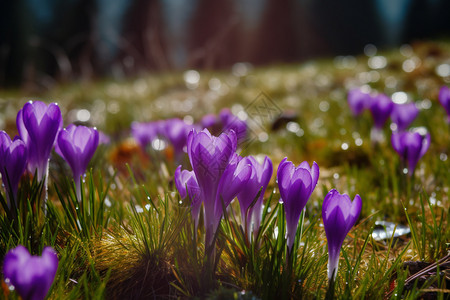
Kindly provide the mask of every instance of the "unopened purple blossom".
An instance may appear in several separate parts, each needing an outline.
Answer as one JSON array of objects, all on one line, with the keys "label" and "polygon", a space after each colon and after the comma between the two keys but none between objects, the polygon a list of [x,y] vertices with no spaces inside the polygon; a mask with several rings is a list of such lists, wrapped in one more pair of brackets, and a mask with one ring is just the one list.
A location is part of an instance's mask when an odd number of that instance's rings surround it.
[{"label": "unopened purple blossom", "polygon": [[62,118],[59,106],[55,103],[50,103],[48,106],[44,103],[40,101],[30,101],[18,112],[16,122],[19,133],[27,148],[28,156],[28,170],[33,174],[37,171],[38,180],[40,181],[46,177],[51,150],[55,144],[57,135],[62,127]]},{"label": "unopened purple blossom", "polygon": [[372,99],[370,95],[370,94],[364,92],[359,89],[353,89],[348,92],[348,98],[347,98],[349,106],[355,116],[362,114],[365,109],[369,109]]},{"label": "unopened purple blossom", "polygon": [[0,172],[2,176],[2,180],[7,193],[8,205],[10,205],[11,201],[15,201],[17,195],[18,185],[27,165],[27,150],[24,142],[17,137],[12,141],[7,133],[3,131],[0,131]]},{"label": "unopened purple blossom", "polygon": [[225,131],[229,130],[233,130],[236,134],[238,143],[242,142],[246,138],[247,132],[247,126],[246,122],[240,119],[231,112],[228,108],[223,108],[219,114],[220,119],[222,123],[223,129]]},{"label": "unopened purple blossom", "polygon": [[439,101],[446,111],[447,115],[447,121],[450,125],[450,88],[449,88],[446,86],[442,86],[439,93]]},{"label": "unopened purple blossom", "polygon": [[193,171],[181,170],[181,164],[176,170],[174,175],[174,179],[176,187],[182,199],[189,197],[191,204],[191,215],[194,221],[195,227],[195,231],[198,226],[199,215],[202,201],[201,196],[200,188],[198,184],[197,180]]},{"label": "unopened purple blossom", "polygon": [[209,131],[215,134],[218,134],[223,132],[227,132],[231,130],[235,132],[237,139],[238,143],[244,141],[247,135],[247,123],[236,116],[227,108],[223,108],[218,115],[209,114],[204,116],[199,124],[203,128],[208,128]]},{"label": "unopened purple blossom", "polygon": [[83,126],[78,126],[71,124],[59,133],[58,138],[56,151],[69,165],[72,171],[77,193],[78,200],[81,201],[81,195],[80,178],[86,171],[87,167],[97,148],[99,143],[99,134],[96,129]]},{"label": "unopened purple blossom", "polygon": [[164,135],[169,141],[173,145],[176,156],[179,157],[184,153],[187,141],[187,137],[189,133],[193,128],[193,126],[184,122],[183,120],[176,118],[172,119],[165,120],[164,129]]},{"label": "unopened purple blossom", "polygon": [[[242,222],[246,224],[246,230],[250,239],[250,235],[253,231],[255,239],[261,223],[261,213],[263,201],[263,197],[273,172],[273,166],[270,158],[266,156],[262,164],[261,164],[252,156],[243,157],[243,163],[248,164],[253,166],[253,171],[249,180],[245,188],[237,195],[240,205]],[[254,203],[253,207],[250,207],[253,201]],[[254,199],[257,197],[258,195],[258,199]]]},{"label": "unopened purple blossom", "polygon": [[203,117],[200,122],[200,125],[204,128],[209,128],[213,127],[217,125],[219,121],[216,115],[212,114],[208,114],[204,116]]},{"label": "unopened purple blossom", "polygon": [[4,259],[3,266],[3,274],[6,282],[16,290],[19,295],[25,300],[44,300],[54,280],[58,266],[58,257],[54,250],[50,247],[45,247],[42,253],[42,256],[31,256],[27,249],[20,245],[7,253]]},{"label": "unopened purple blossom", "polygon": [[241,158],[235,153],[234,156],[230,161],[223,174],[219,182],[215,204],[213,228],[217,229],[218,226],[223,213],[223,209],[227,207],[236,196],[245,189],[247,188],[247,184],[254,170],[253,166],[246,160]]},{"label": "unopened purple blossom", "polygon": [[111,139],[108,135],[101,131],[97,131],[99,132],[99,144],[107,145],[110,144],[111,140]]},{"label": "unopened purple blossom", "polygon": [[394,106],[394,104],[391,99],[387,96],[383,94],[379,94],[377,95],[372,97],[372,100],[370,105],[370,109],[374,122],[375,128],[381,130],[388,119],[389,118]]},{"label": "unopened purple blossom", "polygon": [[236,136],[233,130],[218,136],[212,136],[207,129],[198,132],[194,129],[188,134],[187,149],[189,159],[201,191],[201,198],[204,204],[204,217],[206,232],[206,236],[205,241],[207,246],[210,246],[215,231],[214,224],[216,224],[215,215],[216,198],[218,190],[219,183],[226,169],[236,150],[237,144]]},{"label": "unopened purple blossom", "polygon": [[329,256],[328,263],[328,277],[330,281],[335,279],[338,269],[340,251],[344,240],[350,230],[356,222],[360,214],[362,203],[360,196],[357,194],[352,202],[349,196],[346,194],[341,195],[337,190],[332,189],[325,197],[322,207],[322,216],[327,239]]},{"label": "unopened purple blossom", "polygon": [[300,216],[302,211],[310,197],[317,183],[319,175],[319,167],[314,161],[312,167],[305,161],[296,167],[293,163],[284,158],[280,163],[277,172],[277,180],[281,197],[280,202],[281,200],[285,208],[286,222],[286,231],[288,250],[292,252],[292,250]]},{"label": "unopened purple blossom", "polygon": [[142,123],[138,122],[133,122],[131,125],[131,133],[133,137],[140,145],[144,150],[154,140],[160,136],[164,130],[164,121],[155,121],[153,122]]},{"label": "unopened purple blossom", "polygon": [[395,104],[391,113],[391,121],[397,125],[397,131],[403,131],[407,129],[414,120],[415,120],[419,113],[419,111],[415,104],[416,103],[406,103],[402,104]]},{"label": "unopened purple blossom", "polygon": [[417,131],[405,131],[407,132],[393,133],[391,137],[391,142],[394,149],[399,155],[403,162],[409,167],[407,169],[409,177],[413,175],[417,164],[420,159],[427,151],[430,145],[430,134],[428,133],[422,134]]}]

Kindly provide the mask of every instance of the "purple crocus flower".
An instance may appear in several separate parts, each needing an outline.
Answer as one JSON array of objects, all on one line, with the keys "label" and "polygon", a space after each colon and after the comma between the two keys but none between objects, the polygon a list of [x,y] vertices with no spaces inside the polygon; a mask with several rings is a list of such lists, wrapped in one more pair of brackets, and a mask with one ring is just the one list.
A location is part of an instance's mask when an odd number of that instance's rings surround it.
[{"label": "purple crocus flower", "polygon": [[[3,183],[7,193],[8,205],[10,205],[11,201],[15,201],[17,194],[18,185],[22,175],[26,169],[27,157],[27,150],[24,142],[17,137],[12,141],[7,133],[3,131],[0,131],[0,172],[2,175]],[[12,195],[13,199],[9,199]]]},{"label": "purple crocus flower", "polygon": [[328,251],[329,255],[328,264],[328,277],[330,281],[335,279],[338,269],[340,251],[344,240],[350,230],[354,225],[360,214],[362,203],[360,196],[357,194],[352,202],[349,196],[346,194],[341,195],[337,190],[332,189],[325,197],[322,207],[322,216],[328,244]]},{"label": "purple crocus flower", "polygon": [[70,124],[67,128],[61,131],[58,136],[56,151],[69,165],[72,171],[75,183],[78,200],[81,201],[81,195],[80,178],[86,171],[87,167],[97,148],[99,143],[99,132],[94,128],[90,128],[83,126],[78,126]]},{"label": "purple crocus flower", "polygon": [[[250,235],[253,231],[255,239],[261,223],[261,212],[264,194],[273,172],[273,166],[270,158],[266,156],[262,164],[260,164],[253,156],[243,157],[243,163],[248,164],[253,166],[253,171],[249,180],[245,188],[237,196],[240,204],[241,212],[241,219],[246,225],[246,231],[248,234],[250,240]],[[252,208],[249,207],[258,195],[258,197]]]},{"label": "purple crocus flower", "polygon": [[247,188],[247,184],[253,172],[255,172],[253,166],[247,160],[243,159],[235,153],[232,159],[231,159],[222,176],[219,182],[215,204],[214,222],[213,224],[214,232],[218,226],[223,213],[223,209],[227,207],[236,196],[245,189]]},{"label": "purple crocus flower", "polygon": [[387,96],[383,94],[378,94],[372,98],[370,109],[374,122],[375,128],[381,130],[388,119],[393,109],[394,105],[394,104],[391,99]]},{"label": "purple crocus flower", "polygon": [[166,138],[170,141],[174,148],[177,158],[180,159],[180,157],[184,152],[186,145],[188,133],[193,129],[193,126],[186,123],[183,120],[176,118],[172,119],[165,120],[164,129],[164,134]]},{"label": "purple crocus flower", "polygon": [[111,143],[111,139],[108,135],[101,131],[97,131],[99,132],[99,144],[107,145]]},{"label": "purple crocus flower", "polygon": [[162,134],[164,127],[164,121],[156,121],[154,122],[141,123],[139,122],[133,122],[131,125],[131,133],[133,137],[140,145],[144,149],[155,139]]},{"label": "purple crocus flower", "polygon": [[217,116],[213,114],[208,114],[204,116],[203,117],[200,122],[200,125],[204,128],[210,128],[216,126],[218,122]]},{"label": "purple crocus flower", "polygon": [[213,234],[216,230],[213,225],[218,222],[214,221],[216,197],[219,183],[223,174],[236,150],[237,142],[235,132],[231,131],[227,133],[222,133],[219,137],[212,136],[207,129],[198,132],[194,129],[188,134],[187,149],[189,159],[201,191],[201,198],[204,204],[204,218],[206,231],[207,231],[205,240],[208,247],[212,241]]},{"label": "purple crocus flower", "polygon": [[415,104],[416,103],[405,103],[403,104],[394,104],[394,107],[391,113],[391,119],[397,126],[397,131],[403,131],[407,129],[409,125],[413,122],[418,115],[419,111]]},{"label": "purple crocus flower", "polygon": [[246,122],[240,119],[231,112],[228,108],[223,108],[219,114],[220,119],[222,123],[224,132],[225,131],[232,130],[236,133],[238,143],[242,142],[246,138],[247,132],[247,126]]},{"label": "purple crocus flower", "polygon": [[446,87],[447,86],[442,86],[439,93],[439,100],[442,106],[443,106],[447,113],[447,121],[450,125],[450,88]]},{"label": "purple crocus flower", "polygon": [[48,106],[44,103],[40,101],[30,101],[18,112],[16,122],[19,133],[27,148],[28,156],[28,170],[32,173],[37,172],[38,180],[40,181],[46,177],[47,173],[49,156],[56,140],[56,136],[62,127],[62,118],[59,106],[55,103],[50,103]]},{"label": "purple crocus flower", "polygon": [[44,300],[52,284],[56,274],[58,266],[58,257],[54,250],[50,247],[43,248],[42,256],[31,256],[27,249],[20,245],[7,253],[4,259],[3,266],[3,272],[6,282],[13,287],[24,300]]},{"label": "purple crocus flower", "polygon": [[200,189],[197,180],[193,171],[181,170],[181,164],[176,170],[174,176],[175,184],[181,198],[185,199],[188,195],[191,202],[191,215],[194,221],[195,227],[195,231],[198,226],[199,215],[202,201]]},{"label": "purple crocus flower", "polygon": [[425,154],[428,149],[430,145],[430,135],[431,134],[427,133],[423,135],[417,131],[406,131],[408,132],[393,133],[391,137],[391,142],[394,149],[399,155],[405,164],[407,163],[408,167],[408,171],[409,177],[413,175],[415,168],[420,158]]},{"label": "purple crocus flower", "polygon": [[313,191],[317,183],[319,175],[319,167],[314,161],[311,169],[306,161],[303,162],[297,167],[285,157],[279,165],[277,173],[277,180],[282,201],[285,208],[286,220],[286,234],[287,238],[288,250],[291,252],[296,233],[301,212],[305,206]]},{"label": "purple crocus flower", "polygon": [[348,103],[350,108],[355,116],[362,114],[364,110],[369,108],[371,103],[372,98],[371,98],[370,94],[366,93],[365,93],[359,89],[353,89],[348,92]]}]

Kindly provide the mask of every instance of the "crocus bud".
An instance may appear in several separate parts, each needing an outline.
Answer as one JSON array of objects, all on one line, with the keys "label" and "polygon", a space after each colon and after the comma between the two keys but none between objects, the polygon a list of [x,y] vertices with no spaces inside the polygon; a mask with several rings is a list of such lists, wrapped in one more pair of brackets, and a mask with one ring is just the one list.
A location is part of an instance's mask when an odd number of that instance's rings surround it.
[{"label": "crocus bud", "polygon": [[185,147],[186,147],[187,137],[189,133],[193,128],[193,126],[186,123],[183,120],[176,118],[172,119],[165,120],[164,129],[164,135],[167,139],[173,146],[178,160],[180,160],[180,156],[183,155]]},{"label": "crocus bud", "polygon": [[412,176],[419,160],[426,152],[430,145],[430,135],[428,132],[423,135],[417,131],[406,131],[408,132],[393,133],[391,137],[391,142],[394,149],[399,155],[403,162],[407,164],[408,168],[408,175]]},{"label": "crocus bud", "polygon": [[133,122],[131,125],[131,134],[134,139],[138,142],[140,146],[144,149],[155,139],[162,134],[164,126],[164,121],[156,121],[154,122],[141,123],[139,122]]},{"label": "crocus bud", "polygon": [[28,154],[28,170],[32,173],[37,172],[38,180],[40,181],[46,177],[51,150],[55,144],[57,135],[62,127],[62,118],[59,106],[55,103],[50,103],[48,106],[44,103],[40,101],[30,101],[18,112],[16,122],[19,133],[26,146]]},{"label": "crocus bud", "polygon": [[216,199],[215,208],[215,216],[214,218],[217,224],[221,217],[223,212],[223,208],[226,208],[236,196],[246,188],[247,188],[247,184],[254,170],[253,166],[244,159],[239,159],[240,157],[235,153],[235,158],[231,160],[224,172],[219,183],[218,188]]},{"label": "crocus bud", "polygon": [[236,116],[227,108],[221,110],[219,114],[220,119],[222,123],[223,129],[224,131],[233,130],[236,134],[238,143],[240,143],[245,140],[247,133],[247,126],[246,122],[240,119]]},{"label": "crocus bud", "polygon": [[419,111],[415,104],[416,103],[406,103],[402,104],[394,104],[394,107],[391,113],[391,121],[397,125],[397,131],[402,131],[406,130],[411,123],[415,120],[418,115]]},{"label": "crocus bud", "polygon": [[355,116],[362,114],[364,110],[369,108],[372,100],[371,96],[367,93],[365,93],[359,89],[353,89],[348,92],[348,98],[347,98],[349,106]]},{"label": "crocus bud", "polygon": [[376,128],[381,130],[388,119],[392,111],[394,104],[391,99],[387,96],[383,94],[378,94],[372,98],[370,109],[374,122],[375,129]]},{"label": "crocus bud", "polygon": [[322,216],[327,239],[329,256],[328,263],[328,277],[330,281],[335,279],[338,270],[339,256],[343,241],[352,227],[354,226],[360,214],[362,203],[360,196],[357,194],[352,202],[349,196],[346,194],[341,195],[337,190],[332,189],[325,197],[322,207]]},{"label": "crocus bud", "polygon": [[450,88],[446,87],[447,86],[442,86],[439,93],[439,101],[446,111],[448,118],[447,116],[447,121],[450,125]]},{"label": "crocus bud", "polygon": [[56,274],[58,266],[58,259],[54,250],[50,246],[43,249],[42,256],[31,256],[27,249],[20,245],[9,251],[6,255],[3,264],[3,271],[5,282],[14,287],[18,294],[25,300],[44,300],[52,284]]},{"label": "crocus bud", "polygon": [[[15,200],[17,193],[18,185],[20,181],[21,177],[25,170],[27,161],[27,152],[26,147],[23,141],[16,137],[13,142],[5,131],[0,131],[0,172],[2,175],[2,180],[6,190],[7,194],[8,203],[10,206],[10,202]],[[14,199],[9,199],[11,195]]]},{"label": "crocus bud", "polygon": [[289,251],[291,251],[293,246],[296,233],[301,212],[309,199],[317,183],[319,175],[319,168],[315,161],[310,169],[308,162],[303,162],[297,167],[286,158],[283,159],[278,168],[277,175],[277,179],[282,202],[285,208],[287,236],[287,242]]},{"label": "crocus bud", "polygon": [[[260,164],[253,156],[243,157],[244,163],[252,165],[253,171],[249,180],[245,188],[237,195],[240,205],[242,222],[246,222],[247,226],[246,230],[249,235],[253,232],[256,235],[259,229],[261,221],[261,212],[264,193],[271,178],[273,171],[273,167],[270,158],[266,156],[262,164]],[[250,207],[253,201],[256,201],[251,209]],[[257,197],[258,195],[258,199],[254,199]]]},{"label": "crocus bud", "polygon": [[195,229],[197,229],[200,210],[202,201],[201,196],[200,189],[197,180],[193,171],[181,170],[181,164],[176,170],[174,175],[174,179],[176,187],[179,192],[181,198],[185,199],[188,195],[191,202],[191,215],[194,221]]},{"label": "crocus bud", "polygon": [[216,223],[215,216],[215,211],[216,199],[219,183],[226,169],[236,150],[237,142],[236,135],[232,130],[217,137],[211,135],[207,128],[200,132],[198,132],[194,129],[188,134],[187,147],[187,153],[201,192],[201,198],[204,204],[204,214],[205,227],[207,231],[205,240],[207,245],[212,242],[213,231],[217,230],[213,228]]},{"label": "crocus bud", "polygon": [[72,124],[58,134],[58,141],[56,151],[69,165],[72,171],[77,191],[78,200],[81,200],[80,178],[86,171],[87,167],[97,148],[99,143],[99,132],[94,128],[90,128],[83,126],[77,126]]}]

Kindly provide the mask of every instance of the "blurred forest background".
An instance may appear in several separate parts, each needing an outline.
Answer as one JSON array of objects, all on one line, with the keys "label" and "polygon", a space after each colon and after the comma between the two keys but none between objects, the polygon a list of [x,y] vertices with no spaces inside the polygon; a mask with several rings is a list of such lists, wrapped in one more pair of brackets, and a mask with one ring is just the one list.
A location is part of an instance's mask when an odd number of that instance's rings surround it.
[{"label": "blurred forest background", "polygon": [[255,65],[296,62],[325,56],[358,54],[363,51],[365,45],[372,44],[379,48],[388,48],[422,39],[448,38],[450,31],[450,1],[440,0],[225,0],[216,1],[204,0],[6,0],[0,2],[0,87],[49,88],[56,82],[69,82],[73,80],[90,80],[100,77],[122,78],[158,71],[193,68],[204,69],[221,69],[228,68],[237,62],[248,62]]}]

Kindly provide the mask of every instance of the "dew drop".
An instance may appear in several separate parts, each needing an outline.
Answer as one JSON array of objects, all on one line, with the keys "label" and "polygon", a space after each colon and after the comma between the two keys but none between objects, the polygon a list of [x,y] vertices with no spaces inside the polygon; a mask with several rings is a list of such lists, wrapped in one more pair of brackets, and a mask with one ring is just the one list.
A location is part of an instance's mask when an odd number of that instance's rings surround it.
[{"label": "dew drop", "polygon": [[137,213],[143,213],[144,212],[143,208],[139,205],[135,205],[135,209]]}]

